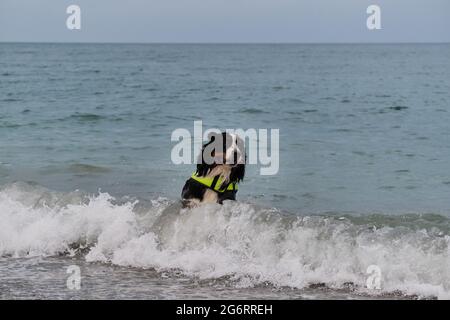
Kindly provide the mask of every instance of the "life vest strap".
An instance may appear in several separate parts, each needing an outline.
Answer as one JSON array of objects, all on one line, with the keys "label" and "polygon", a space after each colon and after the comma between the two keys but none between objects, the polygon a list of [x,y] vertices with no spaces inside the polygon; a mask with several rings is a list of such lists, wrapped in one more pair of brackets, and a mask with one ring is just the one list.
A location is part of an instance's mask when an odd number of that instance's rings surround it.
[{"label": "life vest strap", "polygon": [[219,176],[215,176],[214,178],[210,177],[199,177],[196,172],[194,172],[191,177],[193,179],[211,189],[217,192],[222,193],[226,191],[237,191],[238,189],[237,183],[230,183],[225,187],[227,188],[221,188],[222,186],[222,178]]}]

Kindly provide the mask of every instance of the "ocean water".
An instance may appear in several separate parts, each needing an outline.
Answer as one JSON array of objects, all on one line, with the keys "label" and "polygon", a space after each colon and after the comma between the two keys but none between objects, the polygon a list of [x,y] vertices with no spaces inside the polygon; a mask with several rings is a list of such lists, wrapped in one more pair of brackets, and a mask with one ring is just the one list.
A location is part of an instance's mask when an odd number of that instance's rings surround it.
[{"label": "ocean water", "polygon": [[[125,298],[148,299],[187,298],[286,298],[294,299],[389,298],[450,298],[450,44],[364,45],[252,45],[22,44],[0,43],[0,299],[43,298]],[[205,128],[280,129],[280,169],[277,175],[261,176],[258,165],[249,165],[236,202],[181,210],[178,201],[182,187],[195,165],[174,165],[171,160],[171,133],[179,127],[193,131],[194,120],[202,120]],[[66,288],[67,266],[78,265],[81,269],[81,291]],[[369,265],[380,268],[381,290],[366,288]]]}]

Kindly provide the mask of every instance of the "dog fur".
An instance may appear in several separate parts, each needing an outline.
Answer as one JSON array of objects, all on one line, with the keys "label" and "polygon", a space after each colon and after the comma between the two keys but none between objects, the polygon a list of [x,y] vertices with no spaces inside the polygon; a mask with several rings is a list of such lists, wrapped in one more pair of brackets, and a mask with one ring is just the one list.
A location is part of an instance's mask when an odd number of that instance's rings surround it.
[{"label": "dog fur", "polygon": [[[222,186],[225,187],[232,183],[239,183],[244,179],[245,173],[245,165],[246,159],[244,143],[241,138],[234,134],[224,133],[210,135],[209,142],[203,145],[197,166],[196,174],[201,177],[215,178],[218,175],[222,180]],[[191,178],[186,181],[182,191],[182,202],[184,207],[194,207],[201,203],[221,203],[225,200],[235,200],[237,191],[227,190],[223,192],[218,192]]]}]

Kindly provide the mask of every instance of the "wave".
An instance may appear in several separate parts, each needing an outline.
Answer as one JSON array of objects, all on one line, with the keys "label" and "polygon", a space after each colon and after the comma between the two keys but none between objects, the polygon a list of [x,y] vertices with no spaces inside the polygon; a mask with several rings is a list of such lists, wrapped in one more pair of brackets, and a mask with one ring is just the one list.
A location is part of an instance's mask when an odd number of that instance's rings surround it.
[{"label": "wave", "polygon": [[[449,218],[437,215],[408,215],[399,217],[383,215],[361,216],[340,215],[300,216],[281,212],[273,208],[262,208],[248,203],[228,202],[223,205],[206,205],[193,209],[181,209],[178,202],[162,198],[146,201],[115,198],[106,193],[88,195],[78,191],[69,193],[52,192],[39,186],[25,183],[15,183],[0,188],[0,256],[7,257],[47,256],[64,254],[79,255],[88,261],[141,268],[151,268],[160,272],[175,271],[202,280],[227,278],[237,287],[250,287],[268,284],[279,287],[306,288],[323,285],[332,289],[348,288],[350,284],[356,291],[366,294],[391,294],[396,292],[423,297],[450,298],[450,251]],[[368,277],[367,268],[375,264],[381,272],[381,290],[365,289]]]},{"label": "wave", "polygon": [[261,109],[255,108],[244,108],[238,111],[241,113],[256,114],[266,113],[270,113]]},{"label": "wave", "polygon": [[68,117],[71,119],[75,119],[81,121],[97,121],[105,118],[106,117],[97,114],[85,113],[75,113]]},{"label": "wave", "polygon": [[69,171],[76,173],[107,173],[111,171],[111,169],[104,167],[86,164],[80,163],[76,163],[69,166]]}]

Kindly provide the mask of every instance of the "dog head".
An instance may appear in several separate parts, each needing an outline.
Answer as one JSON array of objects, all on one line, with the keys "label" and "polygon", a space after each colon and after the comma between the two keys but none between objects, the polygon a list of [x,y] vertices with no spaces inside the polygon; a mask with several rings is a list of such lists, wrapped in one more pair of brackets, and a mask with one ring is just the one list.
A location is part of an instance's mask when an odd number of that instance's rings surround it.
[{"label": "dog head", "polygon": [[228,182],[238,182],[244,179],[246,158],[244,141],[240,137],[235,134],[224,132],[220,133],[213,133],[209,135],[209,140],[202,148],[197,167],[197,174],[200,176],[206,176],[212,173],[217,173],[223,176]]}]

